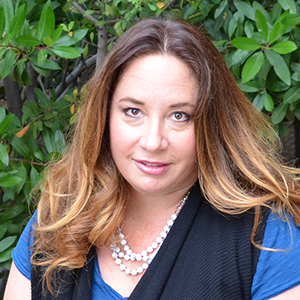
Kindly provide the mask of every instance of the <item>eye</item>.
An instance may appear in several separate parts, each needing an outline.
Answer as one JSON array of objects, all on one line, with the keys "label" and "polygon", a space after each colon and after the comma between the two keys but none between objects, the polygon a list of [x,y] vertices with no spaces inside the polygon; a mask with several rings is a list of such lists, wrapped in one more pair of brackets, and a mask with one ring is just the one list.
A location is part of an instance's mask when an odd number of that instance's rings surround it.
[{"label": "eye", "polygon": [[141,113],[139,109],[133,108],[128,108],[124,109],[125,114],[129,116],[136,117],[134,116],[139,116]]},{"label": "eye", "polygon": [[182,112],[176,112],[172,114],[172,119],[176,121],[185,122],[189,121],[190,117],[191,116],[186,113]]}]

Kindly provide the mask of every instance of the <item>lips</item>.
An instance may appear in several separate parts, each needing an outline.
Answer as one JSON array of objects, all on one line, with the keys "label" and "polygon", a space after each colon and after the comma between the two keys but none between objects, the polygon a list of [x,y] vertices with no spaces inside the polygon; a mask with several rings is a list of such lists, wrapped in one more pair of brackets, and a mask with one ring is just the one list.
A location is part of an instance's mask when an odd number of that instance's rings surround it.
[{"label": "lips", "polygon": [[154,162],[139,160],[134,160],[135,163],[139,169],[143,172],[147,174],[154,175],[161,175],[166,172],[169,168],[171,164],[167,163],[158,162]]}]

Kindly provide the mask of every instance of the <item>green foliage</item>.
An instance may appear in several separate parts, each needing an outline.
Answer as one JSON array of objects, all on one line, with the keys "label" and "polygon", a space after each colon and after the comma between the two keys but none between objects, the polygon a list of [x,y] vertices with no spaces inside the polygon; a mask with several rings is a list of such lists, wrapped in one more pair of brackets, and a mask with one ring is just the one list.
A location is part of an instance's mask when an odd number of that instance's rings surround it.
[{"label": "green foliage", "polygon": [[259,1],[225,0],[166,0],[162,1],[144,0],[116,0],[102,1],[80,0],[0,0],[0,79],[8,78],[18,82],[23,117],[19,118],[0,105],[0,265],[6,269],[10,268],[11,252],[34,207],[30,192],[43,177],[43,172],[51,160],[59,158],[66,147],[65,139],[71,125],[76,122],[78,106],[85,88],[83,84],[92,71],[88,69],[96,63],[97,50],[104,44],[104,48],[109,51],[119,36],[139,20],[149,17],[160,16],[185,20],[203,29],[211,38],[222,54],[241,88],[253,102],[256,107],[268,114],[276,130],[282,134],[287,132],[284,124],[286,120],[300,119],[300,3],[292,0],[264,1],[262,5]]}]

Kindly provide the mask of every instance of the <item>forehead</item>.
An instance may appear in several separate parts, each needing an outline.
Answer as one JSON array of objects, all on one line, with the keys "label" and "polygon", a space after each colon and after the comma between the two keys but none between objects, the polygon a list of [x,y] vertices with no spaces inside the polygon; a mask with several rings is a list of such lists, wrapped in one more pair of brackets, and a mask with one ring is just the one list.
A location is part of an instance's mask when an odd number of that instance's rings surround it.
[{"label": "forehead", "polygon": [[193,73],[189,66],[185,64],[182,60],[172,55],[157,54],[153,54],[134,59],[125,69],[120,79],[121,81],[123,77],[131,76],[149,78],[153,78],[154,75],[158,74],[165,77],[161,78],[167,81],[168,78],[174,80],[182,78],[182,76],[187,77],[194,77]]}]

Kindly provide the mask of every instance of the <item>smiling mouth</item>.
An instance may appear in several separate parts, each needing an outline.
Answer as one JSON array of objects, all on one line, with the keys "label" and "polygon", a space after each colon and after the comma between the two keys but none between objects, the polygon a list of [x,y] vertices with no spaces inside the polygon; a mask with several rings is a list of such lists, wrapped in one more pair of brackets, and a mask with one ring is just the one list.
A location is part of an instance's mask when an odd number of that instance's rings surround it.
[{"label": "smiling mouth", "polygon": [[159,164],[151,163],[143,162],[141,163],[147,166],[154,167],[161,167],[167,164]]}]

